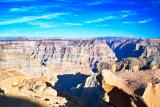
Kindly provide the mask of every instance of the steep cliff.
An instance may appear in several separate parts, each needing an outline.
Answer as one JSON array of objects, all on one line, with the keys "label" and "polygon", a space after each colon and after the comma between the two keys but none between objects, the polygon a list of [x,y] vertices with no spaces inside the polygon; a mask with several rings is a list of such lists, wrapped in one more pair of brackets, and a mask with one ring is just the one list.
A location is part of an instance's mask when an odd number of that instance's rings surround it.
[{"label": "steep cliff", "polygon": [[22,71],[28,72],[34,74],[39,72],[40,74],[46,71],[50,72],[54,70],[56,71],[59,70],[58,72],[62,71],[63,72],[69,72],[73,71],[80,72],[84,72],[89,74],[93,71],[91,71],[93,67],[97,65],[95,64],[100,61],[116,61],[117,58],[113,52],[105,42],[106,41],[98,40],[44,40],[40,41],[18,41],[6,42],[2,42],[0,46],[1,47],[0,52],[1,65],[1,69],[10,68],[14,68],[23,69]]},{"label": "steep cliff", "polygon": [[120,60],[124,58],[131,57],[144,57],[151,58],[149,57],[159,56],[160,54],[159,52],[160,48],[160,40],[158,39],[121,39],[117,40],[109,40],[111,41],[106,40],[107,42],[107,43],[116,55],[116,57]]}]

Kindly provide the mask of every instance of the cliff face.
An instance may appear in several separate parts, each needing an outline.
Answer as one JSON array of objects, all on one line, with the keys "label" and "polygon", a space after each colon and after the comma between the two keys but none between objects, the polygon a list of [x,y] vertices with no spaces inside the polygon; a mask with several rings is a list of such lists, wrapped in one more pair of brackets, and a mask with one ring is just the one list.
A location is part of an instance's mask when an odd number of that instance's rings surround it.
[{"label": "cliff face", "polygon": [[19,42],[1,43],[1,52],[0,50],[1,58],[1,69],[6,67],[7,66],[15,68],[19,67],[28,72],[33,72],[31,71],[35,69],[42,72],[51,67],[54,68],[58,68],[68,70],[76,70],[81,71],[88,70],[93,67],[97,63],[104,60],[105,61],[116,61],[117,59],[115,55],[109,47],[105,42],[106,41],[98,40],[52,40],[54,41],[45,40],[43,41],[27,41]]},{"label": "cliff face", "polygon": [[160,53],[160,41],[159,39],[155,39],[151,40],[153,39],[145,40],[147,39],[142,40],[132,39],[124,39],[122,40],[112,40],[114,41],[110,40],[111,41],[106,40],[107,42],[107,43],[116,55],[116,57],[120,60],[124,58],[131,57],[144,57],[149,58],[154,56],[158,56],[160,55],[159,51]]},{"label": "cliff face", "polygon": [[42,41],[38,43],[37,44],[37,45],[31,56],[35,59],[36,57],[41,58],[41,64],[45,66],[47,66],[47,63],[49,59],[53,62],[51,63],[61,63],[70,62],[75,64],[79,64],[81,65],[90,67],[91,66],[97,61],[105,60],[108,61],[115,61],[116,59],[115,55],[110,48],[106,45],[104,41],[92,40],[79,40],[81,41],[76,40],[73,40],[69,41]]},{"label": "cliff face", "polygon": [[[160,48],[159,39],[155,40],[145,40],[127,39],[117,40],[119,39],[113,40],[72,40],[55,39],[51,40],[28,41],[19,41],[1,42],[0,45],[0,63],[1,69],[11,68],[15,68],[22,69],[22,71],[28,72],[33,74],[34,76],[34,73],[38,73],[42,74],[46,71],[50,72],[53,71],[71,72],[73,71],[75,73],[79,72],[83,72],[89,75],[92,71],[95,72],[97,71],[97,66],[99,62],[113,62],[117,60],[122,60],[121,65],[124,65],[123,60],[122,59],[130,57],[138,58],[140,69],[147,68],[158,68],[160,61]],[[140,63],[143,62],[142,64]]]}]

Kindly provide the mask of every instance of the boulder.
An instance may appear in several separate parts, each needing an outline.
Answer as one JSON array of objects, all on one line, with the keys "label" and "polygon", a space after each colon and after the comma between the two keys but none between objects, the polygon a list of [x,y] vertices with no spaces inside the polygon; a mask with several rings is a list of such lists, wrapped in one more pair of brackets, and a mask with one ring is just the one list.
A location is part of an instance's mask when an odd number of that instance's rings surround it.
[{"label": "boulder", "polygon": [[105,92],[103,99],[107,102],[116,107],[147,107],[144,101],[139,97],[133,94],[133,92],[132,88],[128,86],[126,81],[125,80],[121,78],[116,76],[115,74],[108,70],[103,70],[97,78],[100,83],[102,87]]},{"label": "boulder", "polygon": [[103,70],[100,75],[102,76],[102,87],[105,88],[103,85],[106,84],[115,86],[121,89],[130,94],[131,94],[135,91],[132,89],[133,88],[128,86],[128,82],[124,79],[121,78],[117,76],[112,72],[109,70]]},{"label": "boulder", "polygon": [[159,107],[160,105],[160,83],[154,84],[152,83],[148,83],[144,93],[143,96],[143,98],[146,103],[148,107]]}]

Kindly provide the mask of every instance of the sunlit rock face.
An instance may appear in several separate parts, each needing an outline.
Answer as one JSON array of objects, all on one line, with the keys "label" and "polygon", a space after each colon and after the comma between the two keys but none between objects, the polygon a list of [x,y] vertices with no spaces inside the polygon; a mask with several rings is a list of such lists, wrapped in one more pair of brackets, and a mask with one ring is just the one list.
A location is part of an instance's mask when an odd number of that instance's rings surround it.
[{"label": "sunlit rock face", "polygon": [[[41,64],[45,66],[47,66],[47,63],[60,64],[67,62],[73,63],[74,64],[78,64],[83,66],[90,67],[97,61],[105,60],[108,61],[115,61],[116,59],[115,55],[109,47],[110,46],[106,45],[105,41],[91,40],[71,40],[69,41],[44,41],[37,43],[37,45],[35,49],[32,54],[33,59],[34,58],[39,57],[37,58],[41,58]],[[50,58],[50,62],[48,61]]]},{"label": "sunlit rock face", "polygon": [[143,97],[145,102],[147,103],[148,107],[158,107],[160,104],[159,99],[160,101],[160,83],[155,84],[151,83],[148,83],[145,91]]},{"label": "sunlit rock face", "polygon": [[109,47],[105,42],[106,41],[98,40],[45,40],[41,41],[23,41],[5,42],[1,43],[0,55],[1,57],[1,69],[10,68],[16,68],[23,69],[23,71],[29,72],[33,74],[36,73],[42,73],[49,70],[58,69],[63,72],[72,71],[76,71],[74,70],[81,72],[85,71],[89,73],[90,75],[91,69],[89,69],[97,65],[96,64],[96,63],[103,60],[108,61],[115,61],[117,60],[115,55]]}]

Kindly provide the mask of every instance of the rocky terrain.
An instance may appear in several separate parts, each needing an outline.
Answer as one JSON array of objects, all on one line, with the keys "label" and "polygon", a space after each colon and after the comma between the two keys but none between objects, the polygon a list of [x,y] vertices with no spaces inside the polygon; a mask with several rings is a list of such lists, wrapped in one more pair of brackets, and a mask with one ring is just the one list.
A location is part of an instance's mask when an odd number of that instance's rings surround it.
[{"label": "rocky terrain", "polygon": [[30,39],[21,37],[20,39],[16,38],[12,39],[2,38],[0,40],[0,100],[0,106],[5,107],[26,107],[97,107],[159,107],[160,103],[159,101],[160,97],[160,84],[159,86],[160,78],[160,39],[151,39],[149,40],[145,39],[123,38],[114,38],[75,39]]}]

